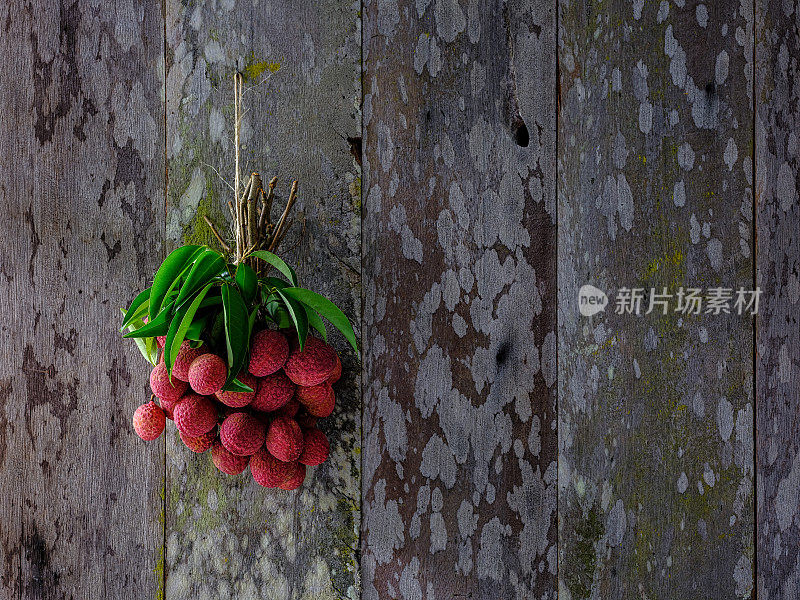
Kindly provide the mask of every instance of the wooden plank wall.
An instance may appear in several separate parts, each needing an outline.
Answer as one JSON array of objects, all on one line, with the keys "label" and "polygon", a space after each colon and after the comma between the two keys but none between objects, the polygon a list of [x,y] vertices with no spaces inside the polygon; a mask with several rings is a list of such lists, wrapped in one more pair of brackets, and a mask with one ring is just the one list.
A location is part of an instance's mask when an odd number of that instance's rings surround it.
[{"label": "wooden plank wall", "polygon": [[157,4],[121,5],[112,9],[86,2],[49,6],[45,3],[4,2],[0,5],[2,73],[0,84],[0,214],[4,234],[0,239],[0,313],[3,317],[1,344],[4,357],[0,371],[0,598],[127,598],[130,590],[146,590],[149,598],[159,587],[158,563],[163,545],[161,501],[164,473],[163,448],[144,448],[130,426],[131,411],[148,395],[148,369],[134,345],[121,342],[113,324],[119,322],[119,308],[129,302],[133,287],[144,287],[161,259],[164,218],[163,106],[157,68],[163,54],[163,19]]},{"label": "wooden plank wall", "polygon": [[798,399],[800,386],[800,347],[797,336],[800,317],[798,282],[800,275],[800,204],[797,197],[800,192],[800,30],[800,2],[777,3],[763,0],[756,3],[756,44],[755,116],[758,282],[763,291],[763,301],[757,328],[756,396],[758,400],[756,448],[757,500],[757,597],[772,600],[788,600],[800,596],[800,414]]},{"label": "wooden plank wall", "polygon": [[[350,598],[725,599],[794,600],[800,591],[800,438],[798,434],[798,229],[800,217],[800,2],[505,0],[275,0],[52,2],[10,1],[0,5],[0,221],[0,309],[5,357],[0,369],[0,598]],[[301,181],[300,207],[307,223],[287,240],[288,256],[311,286],[331,295],[356,323],[364,346],[361,360],[334,336],[346,364],[337,411],[328,424],[333,457],[298,495],[264,492],[247,478],[223,479],[204,456],[190,456],[176,436],[144,447],[130,428],[130,414],[147,396],[147,366],[110,324],[171,247],[187,241],[213,243],[201,217],[224,223],[228,187],[217,174],[232,179],[232,73],[246,74],[243,168],[280,176],[283,198],[293,177]],[[616,315],[613,304],[619,288],[754,287],[763,288],[759,315]],[[609,293],[611,306],[589,319],[577,312],[577,290],[588,282]]]},{"label": "wooden plank wall", "polygon": [[[726,287],[752,289],[754,280],[752,171],[753,165],[753,14],[737,1],[711,3],[611,3],[598,5],[562,0],[560,4],[559,237],[559,538],[561,598],[749,598],[753,587],[754,527],[753,484],[753,327],[750,315],[675,314],[675,297],[669,314],[616,315],[614,301],[620,288],[669,289]],[[609,309],[589,319],[577,313],[577,289],[588,282],[610,295]]]},{"label": "wooden plank wall", "polygon": [[475,2],[466,7],[452,0],[435,2],[366,2],[364,35],[365,135],[365,364],[362,562],[365,598],[554,598],[556,570],[556,381],[555,190],[555,5],[547,2]]}]

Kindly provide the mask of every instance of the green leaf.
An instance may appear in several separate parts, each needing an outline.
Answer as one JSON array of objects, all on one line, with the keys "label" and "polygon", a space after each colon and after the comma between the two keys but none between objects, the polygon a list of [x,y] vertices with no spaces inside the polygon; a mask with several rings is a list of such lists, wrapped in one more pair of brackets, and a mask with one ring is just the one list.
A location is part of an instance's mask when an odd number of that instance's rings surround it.
[{"label": "green leaf", "polygon": [[188,245],[179,248],[170,253],[156,272],[151,290],[149,311],[150,319],[154,319],[161,309],[163,301],[170,289],[174,288],[177,279],[204,249],[202,246]]},{"label": "green leaf", "polygon": [[353,328],[349,320],[343,312],[332,302],[323,296],[309,290],[302,288],[293,287],[281,290],[282,293],[299,301],[315,310],[337,328],[345,337],[351,345],[357,354],[359,353]]},{"label": "green leaf", "polygon": [[153,337],[165,335],[168,333],[173,314],[174,299],[153,319],[149,322],[141,327],[124,334],[123,338],[134,338]]},{"label": "green leaf", "polygon": [[253,330],[258,313],[258,306],[251,311],[249,318],[249,332],[248,339],[252,339]]},{"label": "green leaf", "polygon": [[[158,360],[158,349],[154,342],[153,336],[148,338],[135,338],[134,341],[143,357],[149,362],[154,365],[156,365]],[[132,330],[136,327],[134,326],[143,324],[141,317],[128,325],[128,330]],[[123,309],[120,309],[124,318],[126,317],[128,312]]]},{"label": "green leaf", "polygon": [[[208,316],[193,320],[191,324],[187,330],[185,335],[185,339],[192,341],[201,341],[201,335],[207,324],[208,320]],[[202,302],[201,307],[202,309]]]},{"label": "green leaf", "polygon": [[242,263],[238,265],[236,272],[235,280],[241,292],[245,302],[250,303],[255,296],[258,286],[258,277],[254,270],[249,265]]},{"label": "green leaf", "polygon": [[208,283],[213,278],[219,275],[226,267],[226,263],[224,257],[216,251],[206,249],[204,253],[197,258],[191,268],[180,290],[176,303],[179,306],[194,293]]},{"label": "green leaf", "polygon": [[278,256],[270,252],[264,250],[260,250],[251,253],[251,256],[262,259],[263,260],[274,267],[290,281],[294,287],[298,285],[295,271],[290,267]]},{"label": "green leaf", "polygon": [[242,392],[253,392],[254,390],[245,384],[238,380],[239,379],[234,378],[231,382],[227,384],[223,387],[223,391]]},{"label": "green leaf", "polygon": [[228,378],[225,385],[230,384],[240,371],[247,355],[249,344],[249,315],[245,304],[236,286],[224,282],[222,286],[222,299],[225,323],[225,336],[228,360]]},{"label": "green leaf", "polygon": [[121,331],[127,327],[130,323],[141,316],[147,311],[149,304],[151,288],[148,288],[136,296],[129,307],[127,311],[123,311],[123,322],[120,329]]},{"label": "green leaf", "polygon": [[165,357],[165,363],[170,374],[175,359],[185,338],[186,333],[190,326],[201,303],[213,284],[207,284],[196,296],[187,308],[179,310],[171,322],[164,347]]},{"label": "green leaf", "polygon": [[308,320],[305,311],[300,303],[293,298],[285,295],[281,290],[277,290],[277,293],[283,300],[297,332],[300,352],[304,346],[308,331]]},{"label": "green leaf", "polygon": [[323,340],[327,341],[327,332],[323,321],[318,313],[311,307],[305,304],[301,304],[306,313],[307,318],[309,325],[315,329],[322,336]]}]

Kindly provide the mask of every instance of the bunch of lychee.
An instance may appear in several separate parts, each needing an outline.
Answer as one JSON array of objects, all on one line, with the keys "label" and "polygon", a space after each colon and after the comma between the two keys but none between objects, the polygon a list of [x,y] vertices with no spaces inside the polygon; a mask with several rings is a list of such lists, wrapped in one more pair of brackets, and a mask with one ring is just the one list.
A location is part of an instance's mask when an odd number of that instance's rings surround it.
[{"label": "bunch of lychee", "polygon": [[167,419],[173,420],[183,442],[192,452],[203,453],[210,449],[213,463],[222,472],[231,475],[240,474],[249,466],[254,479],[262,486],[294,491],[304,482],[306,467],[322,464],[329,455],[329,440],[317,426],[317,420],[331,415],[335,405],[335,396],[332,386],[341,376],[342,364],[335,350],[325,342],[309,335],[302,351],[281,332],[265,329],[253,335],[248,368],[236,377],[254,391],[250,392],[221,391],[228,375],[225,359],[208,351],[205,344],[193,349],[188,341],[183,343],[173,365],[171,379],[162,358],[150,375],[151,389],[158,402],[151,401],[140,406],[133,415],[133,427],[143,440],[155,440],[164,431]]}]

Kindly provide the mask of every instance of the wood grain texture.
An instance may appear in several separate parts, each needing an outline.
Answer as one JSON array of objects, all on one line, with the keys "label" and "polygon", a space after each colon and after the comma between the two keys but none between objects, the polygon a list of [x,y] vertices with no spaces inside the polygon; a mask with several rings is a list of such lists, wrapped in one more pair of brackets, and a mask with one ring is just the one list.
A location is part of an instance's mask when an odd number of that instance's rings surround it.
[{"label": "wood grain texture", "polygon": [[35,3],[12,1],[0,5],[0,56],[4,65],[0,97],[0,214],[4,234],[0,240],[0,313],[4,317],[0,378],[0,598],[152,598],[159,588],[162,535],[163,443],[143,446],[129,421],[136,407],[148,399],[147,367],[133,343],[122,341],[116,328],[121,321],[119,309],[129,303],[133,286],[145,287],[161,255],[164,220],[163,104],[158,72],[163,51],[163,22],[158,4],[141,1],[101,5],[91,2]]},{"label": "wood grain texture", "polygon": [[800,4],[796,1],[783,3],[760,1],[756,3],[756,168],[758,282],[763,291],[761,308],[757,324],[757,357],[756,388],[758,397],[756,460],[757,471],[758,597],[763,600],[787,600],[800,596],[800,413],[797,406],[800,387],[800,307],[798,303],[798,285],[800,274],[800,205],[797,198],[800,187],[800,81]]},{"label": "wood grain texture", "polygon": [[[298,269],[303,284],[324,294],[342,307],[356,325],[360,322],[360,173],[346,138],[360,138],[360,27],[357,4],[340,1],[265,2],[235,1],[186,3],[171,0],[166,3],[167,55],[167,151],[169,163],[167,238],[172,243],[214,241],[202,220],[203,214],[224,225],[232,192],[214,172],[214,168],[233,183],[233,72],[237,69],[245,75],[245,87],[268,81],[244,93],[245,115],[242,127],[242,171],[259,170],[267,182],[274,174],[280,178],[275,211],[282,209],[292,178],[300,181],[298,207],[307,220],[304,237],[297,225],[284,244],[284,257]],[[333,343],[343,355],[344,377],[337,385],[338,407],[321,425],[332,441],[331,459],[322,466],[311,470],[299,493],[262,489],[248,472],[234,479],[215,470],[208,455],[192,456],[173,433],[168,446],[167,493],[166,597],[172,600],[183,598],[355,598],[359,593],[357,556],[360,474],[360,364],[341,336],[332,334]]]},{"label": "wood grain texture", "polygon": [[[677,291],[679,287],[752,289],[753,9],[745,3],[647,2],[592,4],[565,0],[559,2],[560,101],[558,170],[559,284],[559,600],[634,598],[750,598],[753,586],[753,329],[750,315],[680,315],[672,311],[639,316],[615,314],[615,297],[621,287]],[[610,294],[610,307],[590,319],[578,315],[577,290],[588,282]]]},{"label": "wood grain texture", "polygon": [[365,365],[362,563],[365,598],[554,598],[556,565],[555,260],[555,3],[534,1],[484,2],[378,0],[365,3],[364,57],[365,189]]}]

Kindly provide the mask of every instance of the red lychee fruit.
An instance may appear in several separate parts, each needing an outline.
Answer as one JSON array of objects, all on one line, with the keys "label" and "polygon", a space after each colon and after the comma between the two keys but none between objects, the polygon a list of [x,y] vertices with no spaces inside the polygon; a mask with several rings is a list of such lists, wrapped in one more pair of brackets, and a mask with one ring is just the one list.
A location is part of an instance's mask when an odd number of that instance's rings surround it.
[{"label": "red lychee fruit", "polygon": [[275,416],[281,416],[290,418],[294,418],[297,414],[301,406],[299,402],[295,396],[289,402],[279,409],[272,414]]},{"label": "red lychee fruit", "polygon": [[156,339],[157,344],[158,348],[163,348],[165,344],[167,336],[158,336]]},{"label": "red lychee fruit", "polygon": [[292,419],[287,417],[279,416],[272,421],[266,436],[266,448],[273,456],[282,461],[287,462],[291,462],[297,460],[302,452],[303,446],[303,434],[298,424]]},{"label": "red lychee fruit", "polygon": [[292,463],[292,466],[286,479],[278,486],[279,488],[287,491],[291,491],[295,490],[301,486],[305,478],[306,472],[306,466],[296,462],[297,463]]},{"label": "red lychee fruit", "polygon": [[258,387],[255,397],[250,406],[257,411],[268,412],[276,410],[287,404],[291,399],[295,391],[295,386],[287,376],[282,371],[278,371],[259,380]]},{"label": "red lychee fruit", "polygon": [[182,381],[188,382],[188,375],[190,366],[193,361],[207,352],[207,349],[201,345],[199,348],[192,348],[189,341],[183,341],[173,364],[172,371],[173,378],[176,378]]},{"label": "red lychee fruit", "polygon": [[258,380],[253,376],[246,372],[242,372],[236,377],[240,382],[252,388],[253,392],[218,391],[216,395],[220,402],[230,407],[239,408],[249,405],[256,396],[256,391],[259,386]]},{"label": "red lychee fruit", "polygon": [[150,384],[152,392],[159,398],[165,400],[176,400],[182,396],[187,388],[186,382],[173,378],[172,383],[170,381],[166,366],[162,361],[153,368],[150,377]]},{"label": "red lychee fruit", "polygon": [[159,437],[164,430],[166,421],[164,412],[158,405],[151,401],[138,407],[134,413],[133,418],[133,426],[135,431],[140,438],[146,441],[150,441]]},{"label": "red lychee fruit", "polygon": [[281,461],[270,454],[266,449],[262,448],[250,458],[250,467],[251,473],[258,484],[264,487],[276,487],[283,483],[292,473],[292,463]]},{"label": "red lychee fruit", "polygon": [[228,416],[222,424],[220,431],[220,439],[227,450],[233,454],[241,456],[247,456],[255,454],[263,445],[265,441],[265,425],[256,417],[247,413],[239,412]]},{"label": "red lychee fruit", "polygon": [[329,457],[329,443],[328,439],[323,432],[316,428],[303,430],[303,450],[298,460],[302,464],[310,466],[315,466],[323,463]]},{"label": "red lychee fruit", "polygon": [[330,384],[326,382],[319,385],[308,387],[298,387],[296,394],[298,400],[305,406],[308,413],[319,418],[324,418],[329,416],[333,411],[335,404],[335,395]]},{"label": "red lychee fruit", "polygon": [[287,339],[282,333],[272,330],[261,330],[254,335],[251,342],[249,372],[257,377],[263,377],[274,373],[284,365],[289,354],[289,345]]},{"label": "red lychee fruit", "polygon": [[217,423],[218,413],[211,399],[194,393],[188,393],[175,405],[173,412],[176,428],[181,432],[192,437],[198,437],[212,430]]},{"label": "red lychee fruit", "polygon": [[159,404],[161,408],[164,412],[167,419],[173,420],[174,418],[173,413],[174,407],[180,400],[180,398],[175,399],[171,400],[166,400],[158,397]]},{"label": "red lychee fruit", "polygon": [[247,466],[250,460],[250,456],[238,456],[231,453],[224,447],[220,441],[215,441],[212,450],[212,460],[215,466],[222,472],[229,475],[236,475],[242,473]]},{"label": "red lychee fruit", "polygon": [[337,382],[340,378],[342,374],[342,364],[340,358],[337,353],[336,360],[336,366],[333,372],[326,381],[332,385]]},{"label": "red lychee fruit", "polygon": [[206,353],[196,358],[191,364],[189,368],[188,378],[191,388],[200,395],[212,395],[221,390],[227,378],[227,367],[225,361],[220,357],[210,353]]},{"label": "red lychee fruit", "polygon": [[306,339],[304,350],[295,349],[291,352],[283,370],[291,380],[298,385],[305,386],[313,386],[323,383],[335,372],[337,355],[333,348],[318,338],[310,336]]},{"label": "red lychee fruit", "polygon": [[180,431],[179,433],[180,437],[183,442],[192,452],[199,453],[203,453],[212,447],[217,437],[217,431],[215,427],[208,432],[197,437],[189,436]]}]

